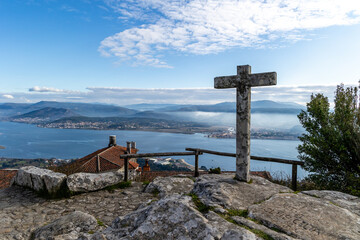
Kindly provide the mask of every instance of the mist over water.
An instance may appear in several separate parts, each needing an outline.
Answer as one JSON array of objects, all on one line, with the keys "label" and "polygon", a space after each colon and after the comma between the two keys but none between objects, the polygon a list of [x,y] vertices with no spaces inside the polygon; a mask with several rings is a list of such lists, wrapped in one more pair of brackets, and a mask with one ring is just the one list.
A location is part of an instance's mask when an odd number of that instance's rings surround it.
[{"label": "mist over water", "polygon": [[[252,128],[263,128],[270,129],[285,130],[290,129],[295,126],[300,126],[300,124],[296,114],[277,114],[275,113],[271,114],[255,113],[251,113],[251,124]],[[235,127],[236,121],[236,113],[212,112],[202,112],[198,111],[196,112],[167,112],[167,114],[175,116],[180,119],[185,120],[192,121],[209,124],[215,126],[220,126]]]}]

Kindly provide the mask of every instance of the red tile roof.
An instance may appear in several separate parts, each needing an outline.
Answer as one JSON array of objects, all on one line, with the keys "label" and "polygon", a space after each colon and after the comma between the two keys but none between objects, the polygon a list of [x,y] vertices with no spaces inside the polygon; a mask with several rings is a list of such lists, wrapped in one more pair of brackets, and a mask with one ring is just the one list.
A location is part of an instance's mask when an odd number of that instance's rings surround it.
[{"label": "red tile roof", "polygon": [[[121,146],[115,145],[117,146],[112,146],[100,149],[80,159],[79,159],[72,163],[60,167],[56,170],[68,174],[79,172],[90,172],[88,173],[102,172],[117,169],[121,169],[124,165],[124,159],[120,159],[119,155],[125,154],[126,148]],[[136,169],[140,166],[135,162],[129,160],[129,169]],[[136,149],[131,149],[131,153],[133,154],[139,151]]]},{"label": "red tile roof", "polygon": [[10,186],[11,179],[16,175],[17,171],[18,170],[10,170],[2,169],[4,170],[0,170],[0,189],[6,188]]}]

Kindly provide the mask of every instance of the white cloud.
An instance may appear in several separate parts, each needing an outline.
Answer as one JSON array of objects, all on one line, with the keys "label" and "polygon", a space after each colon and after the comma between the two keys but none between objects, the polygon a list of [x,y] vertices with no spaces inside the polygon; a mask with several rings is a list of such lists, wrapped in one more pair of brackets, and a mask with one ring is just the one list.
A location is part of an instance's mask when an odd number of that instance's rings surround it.
[{"label": "white cloud", "polygon": [[186,1],[180,0],[145,0],[141,1],[127,0],[104,0],[106,4],[112,8],[120,15],[118,19],[133,20],[137,27],[129,28],[106,38],[102,41],[99,50],[103,56],[115,56],[121,61],[129,61],[135,64],[142,64],[157,67],[171,67],[158,55],[168,50],[174,50],[178,52],[196,54],[204,54],[217,53],[235,47],[255,47],[274,46],[278,40],[292,42],[304,39],[305,31],[332,26],[356,24],[360,22],[360,1],[356,0],[234,0],[190,0]]},{"label": "white cloud", "polygon": [[43,87],[35,86],[33,87],[28,89],[29,92],[45,92],[43,93],[55,92],[59,93],[60,92],[67,92],[66,90],[53,88],[51,87]]},{"label": "white cloud", "polygon": [[13,96],[9,94],[5,94],[1,96],[4,98],[9,99],[14,99],[14,96]]},{"label": "white cloud", "polygon": [[[151,89],[145,88],[128,88],[106,87],[90,87],[85,91],[46,91],[36,91],[24,93],[0,93],[3,98],[0,98],[0,102],[6,102],[13,98],[12,102],[31,102],[46,101],[100,103],[120,105],[126,105],[144,103],[203,104],[214,104],[222,102],[236,102],[236,89],[193,88],[185,88],[181,89],[175,88],[155,88]],[[328,97],[330,102],[333,102],[333,98],[336,85],[283,86],[279,86],[262,87],[252,88],[252,100],[270,100],[282,102],[293,102],[305,105],[310,99],[311,94],[321,93]],[[12,96],[7,98],[3,96]]]}]

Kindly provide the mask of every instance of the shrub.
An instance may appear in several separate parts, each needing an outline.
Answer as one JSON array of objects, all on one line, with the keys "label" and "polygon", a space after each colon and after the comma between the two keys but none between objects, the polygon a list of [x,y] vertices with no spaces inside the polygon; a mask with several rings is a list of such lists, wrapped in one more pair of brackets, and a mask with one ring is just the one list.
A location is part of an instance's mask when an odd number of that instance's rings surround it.
[{"label": "shrub", "polygon": [[300,122],[307,132],[298,138],[303,142],[298,147],[299,155],[299,159],[305,162],[303,168],[310,172],[309,179],[322,189],[329,189],[341,191],[356,195],[360,195],[360,112],[358,94],[358,88],[349,87],[345,89],[343,83],[336,88],[334,103],[334,110],[330,111],[330,105],[327,98],[320,94],[312,95],[311,100],[307,105],[307,111],[302,111],[298,116]]},{"label": "shrub", "polygon": [[221,168],[219,167],[215,168],[210,168],[209,170],[209,174],[221,174]]}]

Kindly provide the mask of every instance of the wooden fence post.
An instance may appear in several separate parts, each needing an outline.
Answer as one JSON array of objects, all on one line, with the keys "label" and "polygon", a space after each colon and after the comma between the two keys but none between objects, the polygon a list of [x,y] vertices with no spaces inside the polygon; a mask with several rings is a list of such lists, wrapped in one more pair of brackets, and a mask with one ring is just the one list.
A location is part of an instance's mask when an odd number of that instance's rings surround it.
[{"label": "wooden fence post", "polygon": [[128,173],[129,159],[126,157],[124,160],[124,181],[127,182],[128,180]]},{"label": "wooden fence post", "polygon": [[198,159],[199,161],[199,152],[197,149],[195,152],[195,171],[194,176],[197,177],[199,176]]},{"label": "wooden fence post", "polygon": [[[126,157],[124,159],[124,181],[126,182],[128,181],[128,177],[129,159],[130,158]],[[131,142],[127,142],[127,147],[126,154],[131,154]]]},{"label": "wooden fence post", "polygon": [[297,191],[297,164],[292,164],[292,187],[293,191]]}]

